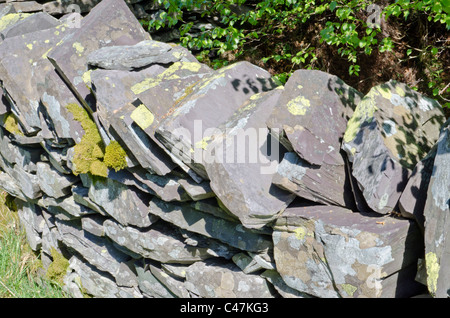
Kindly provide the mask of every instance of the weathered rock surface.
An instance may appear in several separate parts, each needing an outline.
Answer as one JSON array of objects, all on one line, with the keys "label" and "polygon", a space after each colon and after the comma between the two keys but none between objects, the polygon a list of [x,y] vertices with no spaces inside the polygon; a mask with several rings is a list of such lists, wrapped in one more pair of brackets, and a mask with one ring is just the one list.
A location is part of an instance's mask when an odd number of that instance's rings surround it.
[{"label": "weathered rock surface", "polygon": [[449,297],[450,283],[450,274],[448,271],[450,264],[450,256],[449,229],[450,225],[448,217],[450,213],[450,122],[448,119],[441,129],[440,136],[437,142],[437,146],[435,158],[430,179],[424,211],[425,221],[425,258],[427,277],[427,285],[430,292],[436,297],[445,298]]},{"label": "weathered rock surface", "polygon": [[[450,288],[448,231],[449,197],[449,128],[437,103],[394,81],[375,87],[364,97],[336,77],[319,71],[297,70],[284,86],[274,82],[268,72],[245,61],[215,71],[200,62],[186,48],[151,40],[132,12],[145,19],[158,18],[159,4],[135,0],[75,1],[84,17],[67,1],[14,1],[0,4],[0,82],[3,94],[0,103],[0,188],[12,196],[31,248],[40,256],[45,271],[62,257],[70,261],[67,270],[63,268],[65,290],[74,297],[276,297],[295,298],[322,297],[411,297],[427,291],[433,297],[447,297]],[[21,6],[25,11],[46,7],[46,14],[15,13]],[[76,166],[81,157],[92,172],[80,172]],[[99,176],[92,166],[92,162],[107,170]],[[200,32],[201,26],[194,22],[191,32]],[[89,112],[77,113],[74,103]],[[401,212],[382,216],[394,208]],[[210,30],[213,22],[202,27]]]},{"label": "weathered rock surface", "polygon": [[[310,295],[322,297],[409,297],[419,290],[421,285],[414,286],[415,271],[407,274],[409,266],[416,266],[422,251],[417,248],[422,242],[420,230],[413,221],[396,219],[389,217],[377,217],[373,214],[354,213],[344,208],[329,206],[299,206],[289,208],[277,219],[273,234],[275,263],[278,272],[289,287]],[[397,285],[399,279],[405,279],[404,288],[399,288],[402,284]],[[412,281],[412,286],[407,285]]]},{"label": "weathered rock surface", "polygon": [[265,123],[283,90],[274,90],[269,92],[253,95],[248,102],[243,104],[223,125],[219,126],[217,133],[211,136],[211,141],[205,149],[204,158],[204,164],[210,183],[211,188],[229,212],[237,216],[242,224],[248,228],[259,228],[272,221],[278,213],[285,209],[293,200],[295,196],[272,185],[272,179],[279,161],[280,150],[277,143],[271,139]]},{"label": "weathered rock surface", "polygon": [[347,126],[347,122],[361,98],[361,94],[338,78],[323,72],[317,71],[299,70],[294,73],[287,82],[283,93],[267,122],[271,132],[293,154],[287,154],[274,177],[274,183],[282,188],[298,195],[320,203],[351,207],[353,198],[349,189],[350,184],[346,174],[345,162],[340,151],[341,141]]},{"label": "weathered rock surface", "polygon": [[[144,31],[142,27],[124,2],[120,0],[106,0],[101,2],[91,10],[87,16],[83,18],[80,28],[74,28],[74,33],[70,36],[65,38],[62,43],[48,54],[48,57],[65,81],[85,106],[89,106],[88,100],[92,102],[88,97],[90,93],[82,78],[84,74],[88,71],[87,62],[87,55],[95,50],[105,46],[122,45],[132,45],[142,41],[151,39],[149,34]],[[108,38],[108,43],[103,40]]]},{"label": "weathered rock surface", "polygon": [[444,121],[443,113],[439,104],[435,101],[423,96],[401,83],[391,81],[375,87],[362,99],[349,122],[344,138],[342,147],[346,152],[352,164],[352,174],[355,178],[369,207],[376,212],[384,214],[391,212],[396,206],[413,168],[427,153],[437,140],[440,128]]}]

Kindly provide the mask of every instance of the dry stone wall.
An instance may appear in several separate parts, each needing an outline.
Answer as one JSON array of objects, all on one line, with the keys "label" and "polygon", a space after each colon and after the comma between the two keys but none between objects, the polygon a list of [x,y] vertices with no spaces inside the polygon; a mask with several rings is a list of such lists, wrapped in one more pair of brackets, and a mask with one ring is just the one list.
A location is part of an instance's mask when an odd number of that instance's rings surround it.
[{"label": "dry stone wall", "polygon": [[72,24],[73,16],[61,15],[63,0],[39,4],[39,10],[24,10],[26,2],[1,3],[0,24],[0,81],[3,92],[0,107],[0,187],[13,196],[31,248],[40,254],[46,270],[63,257],[68,260],[67,271],[62,273],[64,288],[71,296],[118,297],[410,297],[426,292],[436,297],[448,297],[450,282],[449,262],[450,128],[438,103],[393,80],[375,87],[365,96],[331,74],[308,70],[297,70],[285,85],[275,82],[267,71],[245,61],[215,71],[197,61],[188,49],[154,40],[145,32],[129,7],[141,1],[106,0],[100,1],[75,1],[87,14],[74,16],[80,24]]}]

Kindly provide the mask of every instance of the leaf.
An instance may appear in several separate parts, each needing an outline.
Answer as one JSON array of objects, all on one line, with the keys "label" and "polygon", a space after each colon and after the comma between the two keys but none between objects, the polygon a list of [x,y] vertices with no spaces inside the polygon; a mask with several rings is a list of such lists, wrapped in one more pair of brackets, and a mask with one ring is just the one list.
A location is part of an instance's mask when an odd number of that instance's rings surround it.
[{"label": "leaf", "polygon": [[333,12],[335,9],[337,5],[337,2],[336,1],[332,1],[329,6],[331,11]]}]

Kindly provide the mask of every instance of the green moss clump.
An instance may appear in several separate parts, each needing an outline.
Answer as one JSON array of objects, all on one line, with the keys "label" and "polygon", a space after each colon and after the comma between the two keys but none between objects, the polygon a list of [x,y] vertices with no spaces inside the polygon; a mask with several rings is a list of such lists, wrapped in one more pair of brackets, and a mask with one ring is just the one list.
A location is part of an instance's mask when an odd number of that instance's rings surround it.
[{"label": "green moss clump", "polygon": [[126,157],[126,153],[125,151],[120,145],[117,141],[111,141],[111,143],[106,147],[105,151],[104,162],[106,166],[117,171],[118,171],[127,167]]},{"label": "green moss clump", "polygon": [[48,268],[46,275],[47,278],[51,280],[55,281],[62,286],[63,284],[63,279],[66,274],[67,270],[69,266],[69,261],[60,253],[54,248],[51,249],[51,254],[53,261]]},{"label": "green moss clump", "polygon": [[77,104],[72,103],[65,106],[72,114],[75,120],[77,120],[81,125],[85,133],[79,143],[75,145],[73,163],[75,167],[74,175],[77,175],[83,173],[89,173],[107,178],[107,168],[102,161],[104,154],[104,144],[95,122],[91,118],[85,109]]}]

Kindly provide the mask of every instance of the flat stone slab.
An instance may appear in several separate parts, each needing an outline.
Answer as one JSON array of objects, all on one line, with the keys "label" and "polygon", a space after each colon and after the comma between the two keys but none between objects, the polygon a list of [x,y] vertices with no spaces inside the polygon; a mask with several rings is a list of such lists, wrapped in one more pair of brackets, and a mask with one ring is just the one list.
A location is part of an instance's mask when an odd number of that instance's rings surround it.
[{"label": "flat stone slab", "polygon": [[299,70],[294,72],[285,85],[284,91],[267,122],[267,124],[271,131],[289,151],[294,151],[303,159],[311,164],[318,165],[328,164],[333,165],[343,165],[343,160],[340,154],[340,140],[345,132],[347,125],[347,120],[351,118],[356,107],[362,96],[360,92],[349,86],[337,77],[324,72],[313,70]]},{"label": "flat stone slab", "polygon": [[195,262],[216,256],[210,252],[209,247],[197,247],[186,245],[182,236],[178,229],[162,222],[157,222],[149,228],[139,230],[132,227],[125,227],[111,220],[107,220],[103,223],[106,235],[116,243],[145,258],[149,258],[156,261],[164,263],[191,264]]},{"label": "flat stone slab", "polygon": [[43,91],[46,74],[53,69],[52,65],[47,59],[48,52],[55,48],[61,39],[73,30],[65,27],[62,23],[56,27],[36,32],[29,33],[18,36],[5,39],[0,46],[0,73],[3,83],[3,88],[7,91],[7,95],[11,105],[11,109],[18,119],[26,134],[36,134],[41,128],[41,121],[39,115],[39,104]]},{"label": "flat stone slab", "polygon": [[89,188],[88,195],[90,199],[104,210],[107,214],[111,216],[120,223],[124,225],[132,225],[143,228],[147,227],[153,223],[156,219],[149,212],[149,206],[150,196],[135,188],[127,186],[112,179],[99,177],[88,177],[87,175],[83,175],[82,180],[84,185]]},{"label": "flat stone slab", "polygon": [[202,158],[195,158],[196,149],[202,150],[206,147],[212,136],[214,129],[225,123],[228,118],[248,99],[254,94],[273,89],[275,85],[268,72],[247,62],[239,62],[229,66],[225,67],[208,76],[203,77],[199,82],[193,84],[184,96],[180,97],[171,111],[156,129],[156,136],[166,148],[182,162],[188,166],[204,179],[208,178],[203,166]]},{"label": "flat stone slab", "polygon": [[216,239],[231,246],[242,250],[256,252],[270,249],[272,245],[267,236],[256,233],[244,228],[241,224],[229,221],[195,209],[189,204],[173,204],[162,201],[154,197],[150,202],[150,213],[155,215],[166,221],[175,225],[181,228],[207,237]]},{"label": "flat stone slab", "polygon": [[193,294],[203,298],[271,298],[273,296],[268,283],[264,278],[256,275],[249,275],[241,272],[237,266],[232,263],[225,263],[218,261],[212,261],[210,262],[199,262],[195,263],[186,269],[186,278],[185,287]]},{"label": "flat stone slab", "polygon": [[145,41],[142,41],[134,45],[122,46],[112,46],[104,47],[90,53],[87,58],[87,63],[93,67],[112,70],[127,70],[129,71],[138,69],[149,66],[153,64],[167,64],[179,61],[182,56],[179,54],[173,54],[171,45],[169,44],[152,40]]},{"label": "flat stone slab", "polygon": [[285,86],[284,92],[281,96],[267,121],[271,134],[277,138],[292,153],[286,154],[274,177],[274,183],[281,188],[307,199],[325,204],[337,205],[350,208],[354,205],[347,176],[345,162],[340,151],[342,138],[345,132],[348,120],[362,97],[361,93],[346,84],[336,76],[314,70],[298,70],[292,74]]},{"label": "flat stone slab", "polygon": [[416,270],[410,271],[412,267],[416,268],[417,261],[421,253],[422,235],[414,221],[383,216],[373,213],[357,213],[341,207],[297,205],[287,208],[276,221],[273,234],[274,248],[274,256],[277,270],[287,285],[300,292],[314,296],[322,297],[410,297],[420,290],[420,284],[414,282]]},{"label": "flat stone slab", "polygon": [[139,22],[134,16],[124,1],[120,0],[104,0],[94,7],[82,20],[80,28],[74,28],[75,32],[69,37],[65,38],[63,42],[54,50],[47,55],[49,59],[64,79],[66,83],[74,92],[80,100],[88,109],[89,103],[85,100],[92,100],[88,97],[90,91],[83,80],[83,75],[88,71],[87,58],[88,54],[102,47],[117,45],[132,45],[145,40],[149,40],[150,36],[142,27]]},{"label": "flat stone slab", "polygon": [[[61,235],[62,242],[67,246],[74,249],[79,253],[91,264],[100,270],[111,274],[116,279],[116,283],[120,286],[132,287],[137,286],[137,282],[135,276],[129,267],[122,265],[130,259],[130,257],[114,248],[111,242],[106,239],[91,234],[82,230],[81,226],[75,222],[67,222],[56,220],[56,225],[58,230]],[[134,275],[134,280],[132,279]]]},{"label": "flat stone slab", "polygon": [[275,173],[272,180],[273,184],[300,197],[323,204],[340,206],[349,208],[353,208],[355,204],[350,182],[345,169],[342,165],[313,165],[300,158],[296,152],[286,152]]},{"label": "flat stone slab", "polygon": [[[210,139],[205,140],[208,144],[203,154],[204,166],[213,191],[227,210],[237,217],[246,228],[261,228],[271,221],[295,199],[294,195],[273,185],[272,179],[279,161],[280,151],[277,140],[271,139],[265,123],[283,90],[277,89],[269,92],[255,94],[246,102],[222,125],[218,127],[217,132],[212,135]],[[194,151],[203,151],[198,148]]]},{"label": "flat stone slab", "polygon": [[5,28],[0,32],[0,36],[2,40],[11,37],[18,36],[23,34],[30,33],[55,27],[61,24],[59,20],[46,13],[42,12],[40,12],[27,16],[23,19],[18,20],[17,22]]},{"label": "flat stone slab", "polygon": [[449,240],[450,226],[449,217],[450,211],[450,120],[448,120],[442,127],[437,144],[436,154],[428,188],[424,211],[425,221],[425,260],[427,276],[427,284],[429,292],[434,296],[440,298],[448,298],[450,287],[450,271],[448,270],[450,265],[450,238]]},{"label": "flat stone slab", "polygon": [[50,164],[43,162],[37,162],[37,170],[36,174],[38,179],[39,185],[43,192],[49,196],[56,198],[60,198],[65,196],[71,193],[71,186],[81,180],[73,175],[65,175],[57,171]]},{"label": "flat stone slab", "polygon": [[345,150],[352,165],[352,173],[369,207],[376,212],[384,214],[391,212],[395,208],[415,165],[424,158],[436,141],[439,135],[439,130],[445,119],[442,109],[437,102],[421,95],[404,84],[393,81],[373,87],[358,105],[353,116],[349,121],[343,140],[342,149]]}]

